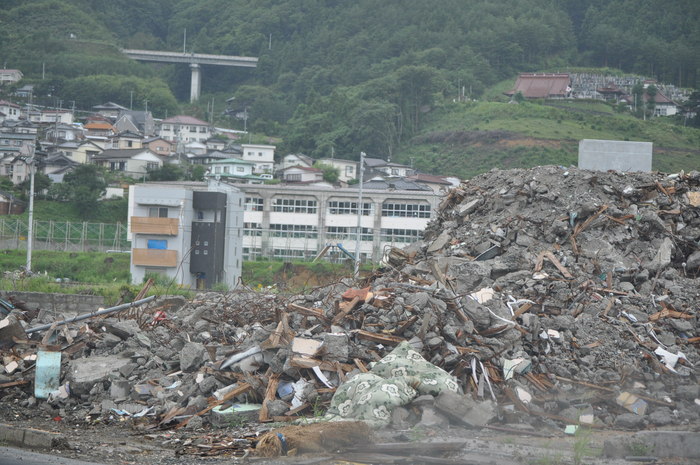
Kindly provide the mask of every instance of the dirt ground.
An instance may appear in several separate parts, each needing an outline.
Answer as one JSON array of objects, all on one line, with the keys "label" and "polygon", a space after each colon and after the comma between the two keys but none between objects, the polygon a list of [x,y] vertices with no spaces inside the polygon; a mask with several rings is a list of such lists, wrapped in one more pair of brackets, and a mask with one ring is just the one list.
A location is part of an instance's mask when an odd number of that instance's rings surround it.
[{"label": "dirt ground", "polygon": [[[166,430],[139,430],[140,426],[130,420],[123,421],[88,423],[72,423],[39,415],[28,416],[19,411],[2,412],[3,421],[19,428],[33,428],[60,433],[61,438],[49,453],[58,456],[113,465],[140,464],[167,465],[257,463],[408,463],[397,456],[396,462],[359,462],[360,456],[352,460],[353,454],[361,454],[367,445],[359,444],[353,449],[338,454],[308,455],[275,459],[261,459],[252,453],[244,457],[244,451],[254,438],[279,425],[253,423],[239,427],[229,426],[218,428],[207,427],[198,429]],[[632,434],[628,432],[607,430],[591,431],[584,435],[569,436],[557,432],[548,437],[541,431],[527,430],[525,434],[516,434],[484,429],[469,429],[452,427],[439,429],[381,430],[373,433],[374,443],[405,443],[407,448],[425,444],[427,456],[430,447],[443,442],[464,442],[459,451],[435,456],[434,463],[473,464],[592,464],[630,464],[638,461],[601,457],[605,440]],[[228,449],[212,450],[212,443],[218,444],[227,443],[231,445]],[[654,463],[692,463],[685,460],[656,460]],[[416,456],[410,463],[429,463]]]}]

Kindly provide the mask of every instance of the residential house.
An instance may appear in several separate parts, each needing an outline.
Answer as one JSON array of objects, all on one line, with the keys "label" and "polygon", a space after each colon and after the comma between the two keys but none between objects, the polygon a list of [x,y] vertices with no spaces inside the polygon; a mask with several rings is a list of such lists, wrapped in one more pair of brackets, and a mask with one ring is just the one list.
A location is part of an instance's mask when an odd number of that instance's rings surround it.
[{"label": "residential house", "polygon": [[93,157],[103,152],[104,149],[90,140],[84,140],[80,141],[71,141],[62,143],[54,147],[54,149],[61,152],[67,157],[76,163],[85,164],[90,163]]},{"label": "residential house", "polygon": [[21,111],[20,106],[11,102],[4,100],[0,100],[0,113],[4,113],[3,121],[12,120],[16,121],[20,119]]},{"label": "residential house", "polygon": [[74,121],[74,117],[72,112],[68,110],[42,110],[39,123],[51,123],[49,124],[61,123],[71,125]]},{"label": "residential house", "polygon": [[34,124],[40,124],[41,122],[42,114],[41,110],[33,108],[29,108],[31,109],[28,109],[23,113],[26,120]]},{"label": "residential house", "polygon": [[17,156],[5,156],[0,163],[2,165],[0,168],[0,172],[10,178],[14,185],[17,185],[30,178],[30,168],[31,158],[24,155],[19,155]]},{"label": "residential house", "polygon": [[445,193],[450,189],[459,185],[459,178],[432,175],[419,173],[406,178],[407,181],[411,181],[421,185],[427,186],[437,193]]},{"label": "residential house", "polygon": [[213,160],[207,164],[209,168],[207,175],[216,178],[224,179],[228,182],[239,183],[259,183],[264,182],[264,178],[257,176],[253,174],[254,163],[244,161],[237,158],[228,158],[226,159]]},{"label": "residential house", "polygon": [[11,84],[15,83],[21,80],[24,74],[19,70],[15,69],[0,69],[0,85]]},{"label": "residential house", "polygon": [[280,163],[275,164],[275,172],[279,172],[288,168],[295,166],[299,166],[312,167],[314,163],[314,159],[309,156],[302,154],[286,154],[282,159]]},{"label": "residential house", "polygon": [[147,148],[157,155],[166,156],[172,153],[174,148],[172,143],[162,138],[163,137],[154,136],[149,138],[143,139],[142,144],[143,148]]},{"label": "residential house", "polygon": [[338,180],[342,182],[347,182],[353,179],[358,178],[358,169],[359,161],[346,160],[333,158],[324,158],[317,161],[326,165],[329,165],[338,169],[339,175]]},{"label": "residential house", "polygon": [[84,131],[82,127],[70,124],[59,123],[48,127],[45,132],[45,139],[57,143],[63,141],[76,141],[82,139],[84,135]]},{"label": "residential house", "polygon": [[201,155],[193,155],[187,158],[191,164],[207,165],[213,162],[233,158],[235,158],[241,161],[240,157],[235,156],[230,152],[210,151],[206,153]]},{"label": "residential house", "polygon": [[4,148],[6,153],[14,153],[17,155],[29,156],[33,155],[36,145],[36,134],[29,134],[2,132],[0,135],[0,147]]},{"label": "residential house", "polygon": [[520,92],[525,99],[557,99],[570,98],[572,90],[571,83],[571,78],[568,73],[546,74],[521,73],[518,77],[513,88],[504,94],[511,97]]},{"label": "residential house", "polygon": [[113,121],[117,119],[122,111],[130,111],[127,108],[113,102],[109,102],[99,105],[93,106],[92,109],[95,112]]},{"label": "residential house", "polygon": [[365,176],[365,180],[374,176],[382,176],[405,177],[415,175],[415,170],[410,166],[392,162],[377,158],[366,157],[365,159],[365,167],[366,171]]},{"label": "residential house", "polygon": [[36,135],[38,131],[38,125],[26,120],[8,120],[3,122],[0,131],[4,132],[8,132],[20,134],[32,134]]},{"label": "residential house", "polygon": [[292,166],[281,171],[280,173],[283,180],[290,183],[306,183],[323,182],[323,171],[315,168],[303,166]]},{"label": "residential house", "polygon": [[122,110],[114,123],[115,128],[120,132],[130,132],[137,133],[143,136],[153,136],[155,133],[155,123],[151,113],[147,111],[140,111]]},{"label": "residential house", "polygon": [[272,175],[274,167],[274,156],[275,146],[250,144],[241,144],[242,154],[242,160],[255,163],[254,174],[263,174]]},{"label": "residential house", "polygon": [[71,171],[74,167],[80,165],[72,159],[61,152],[56,152],[49,155],[43,160],[42,167],[42,172],[48,176],[53,182],[63,182],[63,178],[65,174]]},{"label": "residential house", "polygon": [[185,142],[206,142],[212,135],[212,129],[209,124],[194,117],[184,115],[180,115],[166,119],[161,122],[159,136],[169,141],[174,142],[180,141]]},{"label": "residential house", "polygon": [[122,132],[111,137],[110,138],[110,148],[115,149],[134,149],[143,147],[142,138],[138,133],[126,131],[127,132]]},{"label": "residential house", "polygon": [[185,153],[189,156],[199,156],[203,155],[207,153],[207,147],[206,143],[193,141],[194,142],[189,142],[184,144],[184,149]]},{"label": "residential house", "polygon": [[92,121],[85,124],[84,127],[87,131],[87,136],[111,137],[116,134],[116,130],[112,124],[107,122]]},{"label": "residential house", "polygon": [[156,155],[147,149],[140,148],[134,149],[108,149],[99,154],[92,157],[92,162],[111,171],[120,172],[130,177],[139,178],[145,177],[149,170],[153,170],[161,168],[163,164],[162,158]]},{"label": "residential house", "polygon": [[34,85],[30,84],[27,84],[15,90],[14,95],[21,98],[26,98],[31,99],[32,96],[34,91]]},{"label": "residential house", "polygon": [[207,151],[219,151],[224,150],[227,144],[227,141],[217,138],[210,138],[205,142]]}]

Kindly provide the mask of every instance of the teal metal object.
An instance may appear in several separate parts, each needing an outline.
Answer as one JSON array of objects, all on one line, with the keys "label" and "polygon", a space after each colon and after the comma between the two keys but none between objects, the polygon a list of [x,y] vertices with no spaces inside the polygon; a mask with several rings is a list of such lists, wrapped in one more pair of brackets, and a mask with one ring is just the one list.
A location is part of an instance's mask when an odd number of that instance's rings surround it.
[{"label": "teal metal object", "polygon": [[44,399],[48,397],[50,393],[56,391],[60,385],[61,352],[55,352],[38,350],[35,371],[35,389],[34,394],[35,398],[40,398]]}]

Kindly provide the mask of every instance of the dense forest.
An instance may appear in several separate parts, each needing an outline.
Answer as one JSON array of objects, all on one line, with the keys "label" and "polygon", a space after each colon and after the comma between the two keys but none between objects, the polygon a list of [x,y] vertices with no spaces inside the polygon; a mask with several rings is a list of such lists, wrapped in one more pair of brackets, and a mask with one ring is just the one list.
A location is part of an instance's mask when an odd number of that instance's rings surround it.
[{"label": "dense forest", "polygon": [[35,84],[36,100],[84,109],[109,100],[139,109],[145,105],[159,117],[175,114],[188,99],[190,70],[185,66],[144,64],[127,59],[118,51],[122,47],[260,57],[257,69],[203,67],[203,97],[200,104],[187,109],[206,118],[209,100],[217,100],[216,118],[222,118],[223,102],[233,96],[234,109],[245,109],[249,130],[283,139],[283,149],[312,155],[356,158],[361,149],[375,156],[390,156],[423,128],[428,114],[439,105],[463,93],[470,99],[481,99],[485,90],[524,71],[565,71],[578,67],[613,69],[620,73],[635,73],[682,87],[700,87],[700,1],[678,0],[661,4],[647,0],[418,0],[353,1],[323,0],[56,0],[3,0],[0,15],[0,59],[6,67],[22,69],[26,81]]}]

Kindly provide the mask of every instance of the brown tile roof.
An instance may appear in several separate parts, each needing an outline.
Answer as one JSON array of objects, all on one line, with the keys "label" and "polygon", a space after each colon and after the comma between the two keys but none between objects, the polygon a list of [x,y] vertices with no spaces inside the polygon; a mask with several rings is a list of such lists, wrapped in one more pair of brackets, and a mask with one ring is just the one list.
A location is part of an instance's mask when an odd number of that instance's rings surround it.
[{"label": "brown tile roof", "polygon": [[522,73],[517,79],[513,89],[504,94],[513,96],[520,91],[525,98],[534,98],[565,97],[570,91],[570,77],[568,73],[558,74],[538,74]]},{"label": "brown tile roof", "polygon": [[179,115],[163,120],[162,123],[167,124],[183,124],[198,125],[209,126],[209,123],[205,122],[193,117],[185,115]]}]

